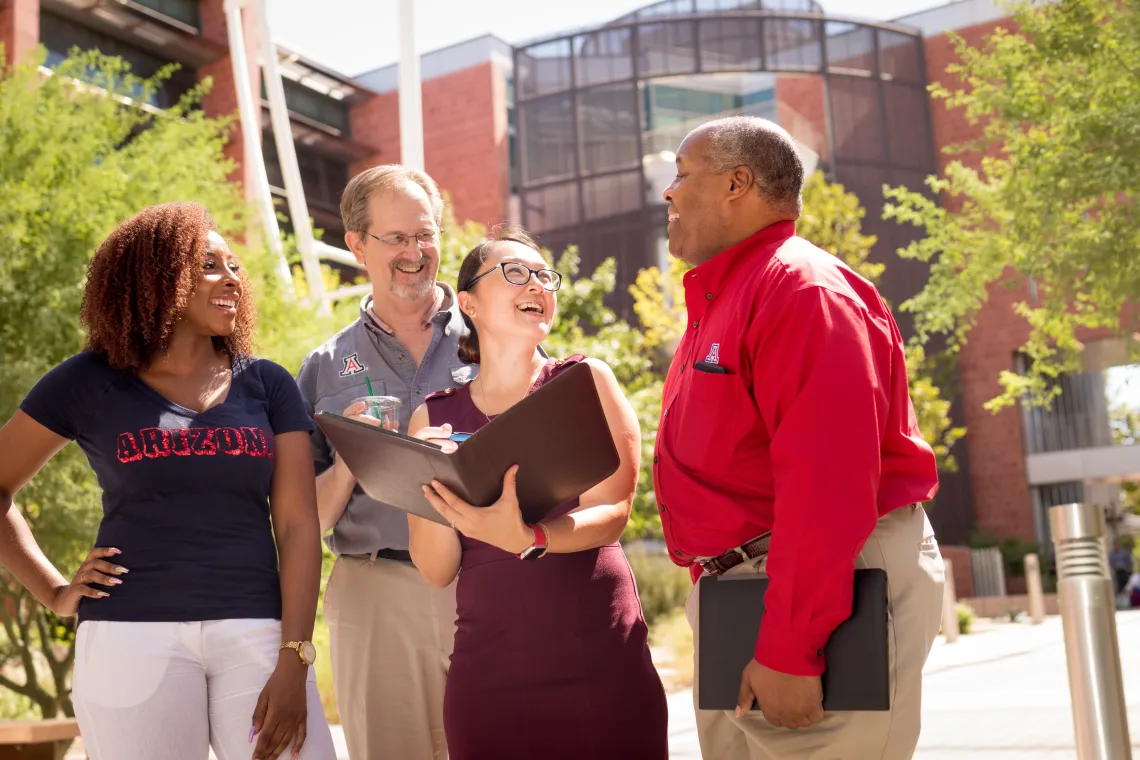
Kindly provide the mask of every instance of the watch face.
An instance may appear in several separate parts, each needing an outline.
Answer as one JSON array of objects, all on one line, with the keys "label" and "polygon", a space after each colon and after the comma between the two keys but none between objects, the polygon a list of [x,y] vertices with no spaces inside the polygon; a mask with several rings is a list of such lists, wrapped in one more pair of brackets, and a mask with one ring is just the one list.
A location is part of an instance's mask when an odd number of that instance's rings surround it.
[{"label": "watch face", "polygon": [[308,664],[312,664],[316,658],[316,650],[314,645],[310,642],[303,642],[299,651],[303,660]]}]

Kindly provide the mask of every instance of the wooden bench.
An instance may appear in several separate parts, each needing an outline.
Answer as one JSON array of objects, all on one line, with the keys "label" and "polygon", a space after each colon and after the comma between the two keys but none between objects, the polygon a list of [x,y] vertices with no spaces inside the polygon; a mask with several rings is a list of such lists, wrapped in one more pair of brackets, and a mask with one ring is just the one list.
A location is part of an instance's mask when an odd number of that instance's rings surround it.
[{"label": "wooden bench", "polygon": [[69,748],[80,733],[77,721],[73,718],[58,718],[49,720],[0,722],[0,760],[62,760]]}]

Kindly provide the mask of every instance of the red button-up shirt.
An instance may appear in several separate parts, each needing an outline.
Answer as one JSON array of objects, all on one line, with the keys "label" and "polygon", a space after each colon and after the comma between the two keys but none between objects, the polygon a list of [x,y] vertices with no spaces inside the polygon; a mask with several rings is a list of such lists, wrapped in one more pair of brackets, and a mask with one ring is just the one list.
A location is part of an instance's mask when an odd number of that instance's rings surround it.
[{"label": "red button-up shirt", "polygon": [[[896,508],[932,498],[937,488],[936,458],[919,433],[910,398],[901,337],[889,310],[874,288],[835,257],[796,236],[792,221],[770,226],[687,273],[684,281],[689,323],[665,381],[661,424],[655,446],[654,480],[664,534],[674,562],[701,573],[693,558],[716,556],[770,530],[766,611],[755,653],[758,662],[782,673],[819,676],[824,670],[823,648],[831,632],[851,614],[854,563],[880,516]],[[699,361],[725,369],[723,375],[694,367]]]}]

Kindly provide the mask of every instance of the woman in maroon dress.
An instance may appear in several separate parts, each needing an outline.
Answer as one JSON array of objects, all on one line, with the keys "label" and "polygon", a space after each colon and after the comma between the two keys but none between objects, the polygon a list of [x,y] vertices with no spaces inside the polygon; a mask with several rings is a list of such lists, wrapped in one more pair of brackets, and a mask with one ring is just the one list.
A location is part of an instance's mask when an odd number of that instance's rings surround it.
[{"label": "woman in maroon dress", "polygon": [[[452,432],[472,433],[572,364],[585,361],[591,368],[622,461],[616,473],[535,525],[524,524],[515,493],[515,467],[505,475],[503,496],[491,507],[475,509],[435,482],[424,493],[452,527],[409,515],[411,555],[426,580],[442,588],[457,579],[457,629],[445,696],[445,728],[451,760],[534,758],[538,760],[617,758],[667,760],[667,709],[663,687],[650,658],[646,627],[631,570],[618,540],[628,520],[639,468],[640,436],[638,421],[607,364],[575,355],[565,360],[545,360],[537,347],[550,333],[561,276],[548,268],[534,242],[520,230],[507,230],[483,242],[469,253],[460,270],[457,292],[471,335],[459,348],[464,362],[480,364],[478,378],[464,388],[433,395],[414,413],[408,429],[453,451]],[[559,435],[535,419],[533,436]]]}]

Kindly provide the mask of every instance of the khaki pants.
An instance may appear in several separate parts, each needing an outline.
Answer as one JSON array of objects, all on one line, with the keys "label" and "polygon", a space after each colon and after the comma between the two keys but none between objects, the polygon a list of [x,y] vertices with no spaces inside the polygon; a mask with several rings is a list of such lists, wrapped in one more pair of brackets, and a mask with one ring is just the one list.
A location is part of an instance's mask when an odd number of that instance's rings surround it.
[{"label": "khaki pants", "polygon": [[[855,564],[857,568],[881,568],[887,571],[889,600],[888,613],[891,692],[891,710],[886,712],[829,712],[821,722],[807,729],[788,729],[772,726],[758,710],[737,719],[731,711],[700,711],[695,683],[693,697],[702,756],[709,760],[907,760],[913,756],[920,733],[922,670],[940,626],[945,567],[924,509],[902,507],[881,518]],[[700,638],[696,623],[699,604],[699,584],[691,595],[686,608],[696,647]],[[765,558],[735,566],[729,573],[764,572]],[[699,674],[699,656],[695,665]]]},{"label": "khaki pants", "polygon": [[431,587],[412,564],[393,560],[340,557],[335,563],[325,593],[325,615],[330,632],[334,690],[350,756],[354,760],[442,760],[447,757],[443,720],[443,701],[455,629],[455,584],[442,590]]}]

